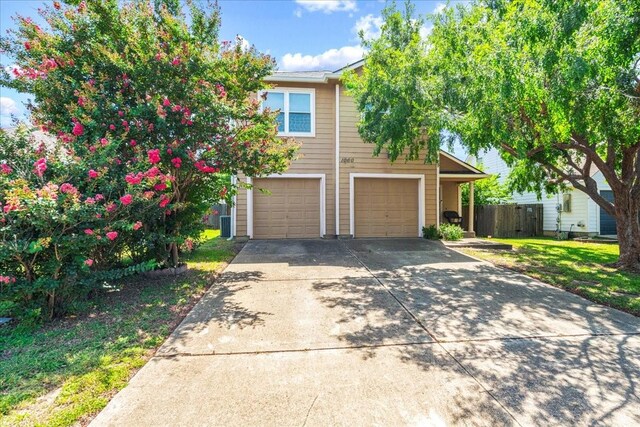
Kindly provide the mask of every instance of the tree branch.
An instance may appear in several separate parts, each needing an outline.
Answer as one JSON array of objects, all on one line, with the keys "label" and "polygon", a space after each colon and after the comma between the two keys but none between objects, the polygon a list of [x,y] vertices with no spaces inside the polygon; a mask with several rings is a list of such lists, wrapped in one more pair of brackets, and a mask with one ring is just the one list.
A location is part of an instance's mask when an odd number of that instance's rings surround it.
[{"label": "tree branch", "polygon": [[[573,187],[588,195],[601,207],[608,213],[613,216],[615,216],[615,212],[613,204],[601,196],[598,190],[596,181],[589,176],[585,176],[569,175],[556,166],[551,164],[541,164],[545,167],[573,185]],[[584,184],[580,182],[581,179],[584,183]]]}]

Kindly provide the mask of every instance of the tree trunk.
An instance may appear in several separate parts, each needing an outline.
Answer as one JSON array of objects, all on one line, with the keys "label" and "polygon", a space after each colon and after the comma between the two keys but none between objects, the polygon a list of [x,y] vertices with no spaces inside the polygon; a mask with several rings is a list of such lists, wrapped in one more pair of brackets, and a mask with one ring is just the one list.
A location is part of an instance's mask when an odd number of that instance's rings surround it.
[{"label": "tree trunk", "polygon": [[177,267],[179,263],[178,245],[175,242],[171,244],[171,256],[173,267]]},{"label": "tree trunk", "polygon": [[616,225],[620,251],[620,256],[617,264],[620,268],[640,272],[640,210],[638,201],[630,200],[630,195],[617,196],[615,202]]}]

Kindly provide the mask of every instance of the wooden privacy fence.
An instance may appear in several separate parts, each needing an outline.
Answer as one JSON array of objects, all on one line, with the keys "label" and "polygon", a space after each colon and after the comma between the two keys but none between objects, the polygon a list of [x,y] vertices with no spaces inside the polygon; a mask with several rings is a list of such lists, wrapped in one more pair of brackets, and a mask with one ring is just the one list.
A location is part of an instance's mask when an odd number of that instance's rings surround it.
[{"label": "wooden privacy fence", "polygon": [[[526,204],[514,205],[481,205],[475,207],[474,224],[474,228],[476,235],[485,237],[489,236],[496,237],[531,237],[543,235],[543,204]],[[468,214],[468,207],[464,207],[463,212]]]},{"label": "wooden privacy fence", "polygon": [[210,213],[203,218],[205,224],[211,228],[216,229],[220,229],[220,215],[229,215],[230,208],[225,204],[213,204]]}]

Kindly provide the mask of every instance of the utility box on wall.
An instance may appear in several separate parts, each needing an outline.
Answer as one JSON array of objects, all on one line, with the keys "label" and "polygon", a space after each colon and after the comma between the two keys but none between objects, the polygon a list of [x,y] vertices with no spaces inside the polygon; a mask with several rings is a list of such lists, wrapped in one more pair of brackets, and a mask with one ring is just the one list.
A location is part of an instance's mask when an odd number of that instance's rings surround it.
[{"label": "utility box on wall", "polygon": [[232,233],[231,230],[231,216],[227,215],[221,215],[220,218],[220,223],[221,237],[226,238],[230,238]]}]

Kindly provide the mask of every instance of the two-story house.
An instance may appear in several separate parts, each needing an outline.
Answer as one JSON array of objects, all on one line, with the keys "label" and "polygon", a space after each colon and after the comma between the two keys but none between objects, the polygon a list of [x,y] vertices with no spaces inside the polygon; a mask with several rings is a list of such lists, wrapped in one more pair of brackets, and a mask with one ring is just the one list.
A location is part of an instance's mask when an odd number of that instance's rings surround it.
[{"label": "two-story house", "polygon": [[236,177],[253,185],[252,189],[240,189],[232,212],[233,236],[259,239],[270,238],[367,237],[420,237],[423,226],[438,225],[442,220],[442,212],[449,210],[461,212],[461,199],[460,184],[477,180],[487,176],[477,169],[445,152],[441,152],[439,164],[425,164],[421,160],[407,162],[400,160],[392,164],[386,156],[372,157],[373,147],[363,142],[358,134],[357,126],[360,116],[353,99],[347,95],[339,79],[344,70],[361,68],[363,60],[335,72],[277,72],[268,79],[275,87],[268,91],[264,105],[280,112],[278,120],[280,136],[292,136],[302,143],[299,156],[285,173],[264,177]]}]

